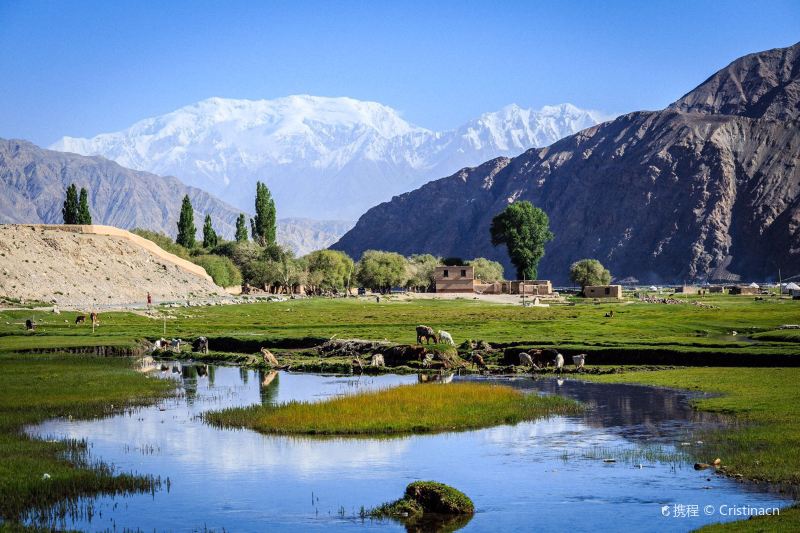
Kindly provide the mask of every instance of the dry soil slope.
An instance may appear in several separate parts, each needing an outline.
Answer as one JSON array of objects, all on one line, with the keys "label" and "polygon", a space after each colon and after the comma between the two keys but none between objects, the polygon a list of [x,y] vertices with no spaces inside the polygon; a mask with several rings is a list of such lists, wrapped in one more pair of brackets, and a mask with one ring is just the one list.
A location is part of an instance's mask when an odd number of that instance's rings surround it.
[{"label": "dry soil slope", "polygon": [[151,242],[123,230],[105,226],[0,225],[0,297],[48,302],[64,307],[87,309],[115,305],[144,304],[148,290],[156,301],[173,301],[224,295],[224,291],[215,285],[202,268],[165,251]]}]

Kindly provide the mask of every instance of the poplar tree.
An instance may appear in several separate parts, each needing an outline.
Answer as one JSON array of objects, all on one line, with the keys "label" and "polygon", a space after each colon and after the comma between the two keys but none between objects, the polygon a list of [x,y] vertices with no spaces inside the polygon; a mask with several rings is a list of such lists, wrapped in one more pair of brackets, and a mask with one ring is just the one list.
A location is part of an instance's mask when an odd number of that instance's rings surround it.
[{"label": "poplar tree", "polygon": [[187,248],[194,248],[196,240],[196,229],[194,224],[193,207],[187,194],[183,199],[178,224],[178,231],[176,239],[176,243]]},{"label": "poplar tree", "polygon": [[235,238],[237,242],[244,242],[248,240],[248,234],[246,224],[246,218],[244,214],[240,214],[237,219],[236,224],[236,229]]},{"label": "poplar tree", "polygon": [[77,188],[74,183],[69,185],[66,191],[66,198],[63,207],[62,212],[64,224],[78,224],[79,216],[79,205]]},{"label": "poplar tree", "polygon": [[251,232],[254,240],[261,245],[274,244],[276,239],[276,208],[270,192],[266,185],[259,181],[256,187],[255,212],[255,217],[250,219],[251,223]]},{"label": "poplar tree", "polygon": [[216,246],[218,242],[218,236],[213,228],[211,218],[209,214],[206,214],[203,227],[203,248],[212,248]]},{"label": "poplar tree", "polygon": [[88,225],[92,225],[92,219],[88,203],[88,193],[85,188],[81,188],[80,192],[79,201],[78,211],[77,216],[77,224]]}]

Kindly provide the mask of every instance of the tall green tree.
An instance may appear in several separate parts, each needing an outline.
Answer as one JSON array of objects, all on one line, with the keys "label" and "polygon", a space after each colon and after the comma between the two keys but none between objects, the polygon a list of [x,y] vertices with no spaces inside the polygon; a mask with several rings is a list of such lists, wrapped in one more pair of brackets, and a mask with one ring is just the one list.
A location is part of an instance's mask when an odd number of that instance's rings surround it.
[{"label": "tall green tree", "polygon": [[526,201],[519,201],[511,204],[493,218],[490,229],[492,244],[497,247],[502,244],[506,245],[511,261],[516,269],[517,279],[536,279],[538,272],[538,263],[544,255],[544,245],[554,238],[549,228],[549,219],[545,212]]},{"label": "tall green tree", "polygon": [[236,223],[235,241],[240,242],[244,242],[248,240],[248,234],[246,224],[246,218],[243,213],[238,216]]},{"label": "tall green tree", "polygon": [[441,263],[441,259],[429,254],[416,254],[409,257],[407,263],[407,287],[424,292],[435,288],[435,268]]},{"label": "tall green tree", "polygon": [[353,260],[344,252],[332,250],[320,250],[309,253],[304,259],[307,271],[307,282],[312,292],[337,292],[349,289],[353,273],[355,269]]},{"label": "tall green tree", "polygon": [[611,281],[611,274],[597,259],[582,259],[572,264],[570,268],[570,279],[581,287],[582,294],[587,286],[598,285],[608,285]]},{"label": "tall green tree", "polygon": [[62,210],[64,224],[78,224],[79,214],[79,206],[78,193],[75,184],[70,184],[66,190],[66,198]]},{"label": "tall green tree", "polygon": [[192,205],[188,195],[185,195],[183,199],[178,224],[178,231],[176,239],[176,243],[188,248],[194,248],[196,241],[196,228],[194,224],[194,215]]},{"label": "tall green tree", "polygon": [[363,255],[358,264],[356,278],[361,285],[370,289],[385,292],[396,286],[404,286],[407,281],[407,261],[402,255],[392,252],[368,250]]},{"label": "tall green tree", "polygon": [[78,218],[78,224],[87,225],[92,225],[92,219],[88,203],[88,192],[85,188],[81,188],[79,197]]},{"label": "tall green tree", "polygon": [[255,213],[255,217],[251,219],[251,230],[253,239],[262,246],[276,242],[276,209],[274,201],[269,190],[265,184],[259,181],[256,186]]},{"label": "tall green tree", "polygon": [[218,236],[213,228],[211,218],[209,214],[207,214],[204,220],[203,231],[203,248],[212,248],[218,245]]},{"label": "tall green tree", "polygon": [[492,283],[502,281],[504,278],[504,270],[502,265],[498,262],[492,261],[488,259],[480,257],[469,261],[468,264],[474,268],[474,274],[475,278],[480,280],[485,283]]}]

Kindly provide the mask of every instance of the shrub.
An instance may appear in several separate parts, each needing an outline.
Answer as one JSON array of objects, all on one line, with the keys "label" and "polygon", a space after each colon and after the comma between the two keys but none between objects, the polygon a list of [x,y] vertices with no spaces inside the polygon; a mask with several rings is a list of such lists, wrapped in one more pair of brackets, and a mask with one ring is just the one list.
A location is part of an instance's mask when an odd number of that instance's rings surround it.
[{"label": "shrub", "polygon": [[154,243],[164,250],[177,256],[186,259],[190,259],[190,255],[189,250],[173,241],[168,235],[140,228],[134,228],[131,232]]},{"label": "shrub", "polygon": [[192,262],[203,267],[212,278],[215,284],[225,287],[241,285],[242,281],[242,275],[240,271],[232,261],[226,257],[214,255],[201,255],[191,258]]}]

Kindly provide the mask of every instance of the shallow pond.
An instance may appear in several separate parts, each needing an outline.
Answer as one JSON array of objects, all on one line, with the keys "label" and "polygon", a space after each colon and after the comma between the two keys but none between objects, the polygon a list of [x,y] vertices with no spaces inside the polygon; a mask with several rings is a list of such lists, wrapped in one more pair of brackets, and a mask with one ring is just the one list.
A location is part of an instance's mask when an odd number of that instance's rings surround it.
[{"label": "shallow pond", "polygon": [[180,382],[182,394],[158,405],[99,420],[79,421],[56,419],[28,430],[41,437],[88,439],[92,457],[113,464],[117,469],[170,478],[160,492],[92,499],[82,502],[86,511],[58,525],[85,530],[151,530],[304,531],[321,528],[405,530],[398,522],[359,519],[359,511],[399,497],[410,480],[433,479],[458,487],[473,499],[478,512],[463,531],[557,530],[586,531],[648,530],[687,531],[703,524],[740,517],[720,515],[721,506],[784,507],[790,501],[694,468],[682,450],[696,443],[695,430],[709,422],[689,408],[686,396],[678,392],[633,386],[592,384],[570,381],[492,378],[535,393],[568,395],[590,405],[586,413],[476,431],[386,439],[331,439],[266,436],[250,431],[213,429],[197,417],[206,410],[264,402],[277,403],[293,400],[320,400],[333,396],[418,381],[415,376],[352,377],[258,372],[229,367],[197,366],[174,363],[154,374]]}]

